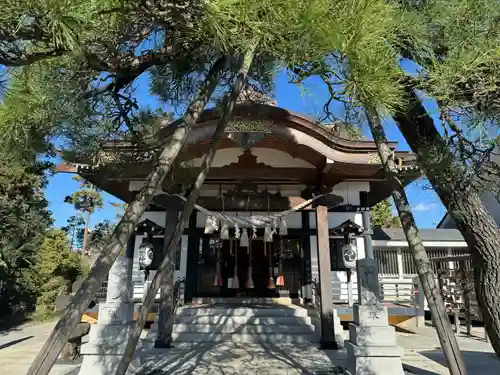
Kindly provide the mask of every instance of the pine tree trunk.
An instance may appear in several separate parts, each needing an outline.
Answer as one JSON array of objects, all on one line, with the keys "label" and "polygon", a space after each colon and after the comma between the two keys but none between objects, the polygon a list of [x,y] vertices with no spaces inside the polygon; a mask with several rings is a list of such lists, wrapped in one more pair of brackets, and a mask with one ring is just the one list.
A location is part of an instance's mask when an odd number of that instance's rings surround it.
[{"label": "pine tree trunk", "polygon": [[[160,300],[158,312],[158,331],[154,347],[157,348],[171,348],[172,334],[169,318],[172,314],[174,303],[174,279],[176,263],[176,259],[169,263],[169,268],[166,274],[173,276],[170,278],[166,277],[165,282],[161,285],[160,294]],[[163,249],[163,256],[165,256],[167,251],[170,240],[173,237],[179,216],[181,206],[180,201],[177,197],[170,197],[172,198],[165,207],[166,209],[165,234]]]},{"label": "pine tree trunk", "polygon": [[[215,156],[217,145],[224,133],[225,128],[233,109],[246,80],[249,69],[254,57],[254,53],[256,44],[241,58],[241,65],[232,87],[230,96],[225,106],[221,119],[218,121],[216,129],[212,138],[212,143],[207,153],[203,157],[201,170],[192,188],[180,218],[177,224],[174,234],[170,240],[166,254],[161,263],[153,279],[150,287],[142,305],[136,325],[129,338],[124,354],[115,374],[116,375],[124,375],[133,357],[134,352],[147,319],[147,317],[159,288],[169,278],[173,278],[174,274],[165,271],[172,270],[169,264],[175,261],[175,252],[177,245],[180,240],[200,192],[202,186]],[[170,316],[171,324],[173,323],[174,316]]]},{"label": "pine tree trunk", "polygon": [[402,225],[422,286],[424,294],[427,299],[447,364],[451,375],[463,375],[467,374],[463,358],[445,308],[444,302],[433,274],[430,262],[417,227],[402,183],[398,175],[398,170],[390,148],[378,114],[374,111],[367,109],[367,115],[372,134],[377,146],[379,156],[384,169],[385,175],[391,186],[392,194]]},{"label": "pine tree trunk", "polygon": [[184,114],[184,121],[175,131],[163,149],[153,170],[148,177],[145,185],[128,206],[122,218],[116,227],[107,245],[93,265],[88,276],[82,284],[69,304],[31,366],[27,375],[47,375],[51,369],[58,356],[94,295],[106,277],[111,267],[122,249],[126,247],[129,238],[143,214],[162,185],[173,164],[185,142],[190,131],[203,111],[218,83],[227,65],[227,58],[217,60],[208,74],[202,86]]},{"label": "pine tree trunk", "polygon": [[410,147],[417,155],[417,162],[424,172],[459,229],[468,245],[473,260],[476,296],[491,343],[497,355],[500,356],[500,231],[496,223],[482,203],[478,192],[470,183],[464,182],[466,167],[458,162],[435,127],[432,119],[427,113],[420,100],[411,87],[406,90],[410,105],[405,113],[399,113],[395,117],[398,126]]},{"label": "pine tree trunk", "polygon": [[89,236],[89,229],[91,213],[92,212],[88,211],[86,217],[85,225],[84,229],[83,246],[82,253],[82,257],[83,257],[88,248]]}]

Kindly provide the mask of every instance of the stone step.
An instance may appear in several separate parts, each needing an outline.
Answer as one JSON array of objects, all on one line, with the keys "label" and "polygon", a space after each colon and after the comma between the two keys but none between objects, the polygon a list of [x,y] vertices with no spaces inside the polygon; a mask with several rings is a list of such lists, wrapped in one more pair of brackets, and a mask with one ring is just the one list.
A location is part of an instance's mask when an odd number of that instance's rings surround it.
[{"label": "stone step", "polygon": [[306,324],[300,325],[275,325],[271,326],[255,325],[241,325],[225,324],[215,325],[193,324],[176,324],[173,328],[173,332],[178,333],[212,333],[235,334],[287,334],[292,335],[309,334],[315,332],[315,326]]},{"label": "stone step", "polygon": [[182,317],[187,316],[221,316],[226,317],[230,316],[259,317],[305,317],[309,316],[308,310],[300,307],[291,308],[269,307],[219,307],[215,306],[211,307],[208,304],[203,306],[197,307],[192,306],[179,309],[177,315]]},{"label": "stone step", "polygon": [[[220,324],[235,324],[239,325],[243,324],[252,325],[263,325],[267,326],[284,325],[299,325],[310,324],[314,320],[310,317],[306,316],[251,316],[247,315],[239,316],[221,316],[207,315],[205,316],[177,316],[175,319],[174,324],[207,324],[211,325]],[[157,325],[152,325],[151,329],[157,328]]]},{"label": "stone step", "polygon": [[193,298],[192,303],[193,305],[208,304],[229,304],[246,305],[265,304],[270,305],[274,304],[283,305],[289,305],[302,302],[300,299],[293,299],[289,297],[226,297],[222,298],[216,297],[199,297],[197,298]]},{"label": "stone step", "polygon": [[172,336],[174,342],[223,342],[246,343],[254,343],[265,342],[281,344],[317,343],[320,337],[318,333],[299,334],[269,333],[252,334],[240,333],[227,334],[221,333],[182,333],[174,332]]}]

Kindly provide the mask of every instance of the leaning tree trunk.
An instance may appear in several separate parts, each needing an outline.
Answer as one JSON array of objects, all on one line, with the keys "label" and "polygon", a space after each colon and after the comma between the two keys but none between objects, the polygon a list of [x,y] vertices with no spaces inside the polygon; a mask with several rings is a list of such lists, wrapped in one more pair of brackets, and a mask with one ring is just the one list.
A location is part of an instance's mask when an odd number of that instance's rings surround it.
[{"label": "leaning tree trunk", "polygon": [[156,194],[157,190],[162,188],[163,182],[185,142],[190,131],[203,111],[218,83],[223,72],[226,68],[228,60],[223,57],[215,63],[208,74],[202,86],[184,114],[183,122],[174,132],[164,147],[153,170],[148,177],[145,185],[129,205],[114,231],[107,245],[93,265],[89,274],[78,290],[66,309],[28,371],[28,375],[47,375],[51,369],[59,354],[98,289],[101,285],[120,252],[126,245],[138,222]]},{"label": "leaning tree trunk", "polygon": [[377,146],[378,152],[386,177],[390,184],[392,190],[392,194],[402,225],[422,286],[423,291],[426,298],[435,323],[437,332],[451,375],[466,375],[465,364],[445,308],[444,302],[435,280],[431,265],[417,227],[402,183],[398,175],[398,170],[387,140],[381,121],[376,111],[367,109],[368,120],[373,137]]},{"label": "leaning tree trunk", "polygon": [[[248,71],[253,60],[255,48],[254,46],[242,57],[240,67],[231,91],[231,94],[226,103],[221,119],[218,121],[216,129],[212,138],[212,143],[208,152],[203,158],[201,170],[193,186],[186,202],[180,218],[177,223],[175,231],[171,238],[165,255],[153,279],[147,294],[141,307],[136,325],[129,338],[121,361],[114,375],[124,375],[133,357],[134,352],[147,319],[148,314],[158,290],[165,281],[175,276],[169,270],[171,271],[170,263],[175,261],[175,250],[186,226],[200,192],[201,188],[208,173],[216,153],[216,147],[223,134],[227,123],[247,77]],[[173,320],[173,315],[168,318]]]},{"label": "leaning tree trunk", "polygon": [[398,126],[410,147],[417,155],[417,162],[424,172],[459,229],[468,245],[473,258],[476,296],[491,343],[497,355],[500,356],[500,231],[497,224],[483,205],[478,192],[470,183],[465,183],[466,167],[455,158],[448,146],[437,130],[432,119],[426,111],[418,97],[411,87],[406,87],[406,93],[410,105],[404,112],[398,113],[395,117]]}]

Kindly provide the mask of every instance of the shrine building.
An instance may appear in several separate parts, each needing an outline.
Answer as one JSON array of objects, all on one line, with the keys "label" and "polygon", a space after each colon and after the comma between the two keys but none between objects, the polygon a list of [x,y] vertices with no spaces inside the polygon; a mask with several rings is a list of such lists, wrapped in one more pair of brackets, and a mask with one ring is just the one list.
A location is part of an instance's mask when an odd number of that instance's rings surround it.
[{"label": "shrine building", "polygon": [[[245,102],[236,105],[224,138],[218,145],[215,158],[198,200],[178,247],[175,264],[175,278],[185,279],[184,296],[186,302],[202,298],[237,297],[273,297],[285,295],[293,299],[307,299],[313,297],[313,280],[319,280],[320,259],[329,261],[332,301],[347,301],[350,293],[356,299],[357,287],[349,288],[349,283],[356,280],[355,273],[346,268],[342,250],[346,237],[343,231],[347,228],[354,229],[348,239],[355,258],[373,257],[369,212],[371,207],[391,195],[391,190],[383,171],[374,142],[350,138],[341,123],[322,125],[307,117],[270,104]],[[207,109],[193,129],[173,171],[173,177],[156,196],[142,219],[130,244],[134,249],[132,279],[134,286],[134,298],[139,304],[143,297],[144,287],[152,278],[163,251],[165,234],[180,215],[184,201],[178,197],[194,180],[200,168],[202,157],[210,147],[219,113],[213,109]],[[105,144],[98,158],[69,160],[58,167],[60,172],[77,173],[108,193],[125,202],[130,202],[141,187],[154,165],[155,148],[138,150],[127,141],[115,141]],[[412,153],[394,151],[403,184],[408,184],[419,176]],[[140,267],[140,248],[146,242],[151,243],[155,253],[147,272]],[[178,120],[158,131],[156,145],[168,139],[179,125]],[[125,168],[110,167],[104,160],[123,160]],[[395,150],[396,142],[390,142],[391,149]]]}]

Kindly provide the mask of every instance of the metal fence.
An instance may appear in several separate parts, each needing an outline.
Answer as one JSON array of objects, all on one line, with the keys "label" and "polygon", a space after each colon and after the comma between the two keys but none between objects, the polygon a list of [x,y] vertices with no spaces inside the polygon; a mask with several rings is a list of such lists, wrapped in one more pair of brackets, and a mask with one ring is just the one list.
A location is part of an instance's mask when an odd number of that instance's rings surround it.
[{"label": "metal fence", "polygon": [[[374,249],[374,254],[377,264],[380,276],[385,278],[389,277],[402,278],[412,278],[417,274],[412,255],[409,248],[379,247]],[[426,247],[426,251],[429,258],[442,257],[448,255],[464,255],[468,254],[468,248],[463,248]],[[437,274],[438,272],[443,270],[458,269],[459,265],[459,261],[431,261],[431,265],[433,272]],[[470,261],[467,261],[467,267],[471,267]]]}]

